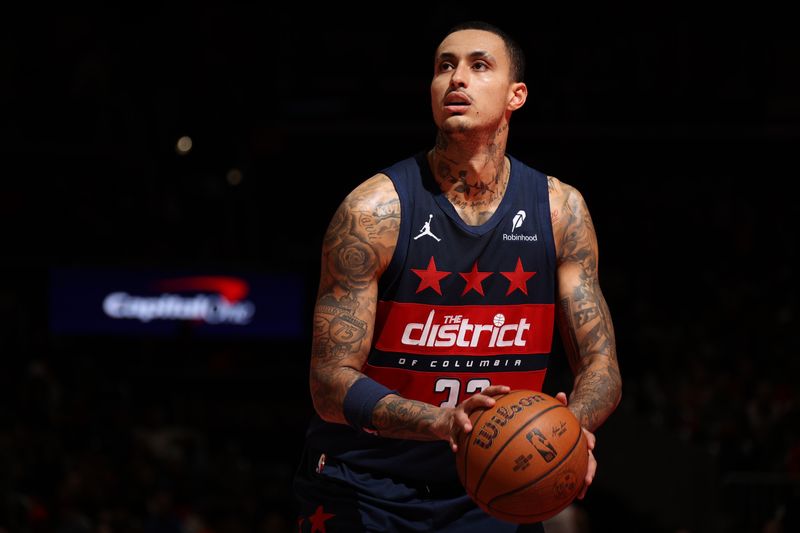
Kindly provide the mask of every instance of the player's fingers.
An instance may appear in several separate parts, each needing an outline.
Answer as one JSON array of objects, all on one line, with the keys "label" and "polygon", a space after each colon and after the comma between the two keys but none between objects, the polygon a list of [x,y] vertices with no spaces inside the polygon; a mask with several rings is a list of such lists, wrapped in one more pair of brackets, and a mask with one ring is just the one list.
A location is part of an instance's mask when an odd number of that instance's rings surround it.
[{"label": "player's fingers", "polygon": [[581,500],[584,498],[589,487],[592,483],[595,476],[597,467],[597,463],[592,452],[589,450],[589,459],[586,477],[585,478],[583,487],[580,492],[577,498]]},{"label": "player's fingers", "polygon": [[587,440],[587,446],[589,450],[594,450],[595,448],[596,442],[596,438],[594,434],[585,428],[582,428],[582,429]]},{"label": "player's fingers", "polygon": [[493,406],[495,402],[494,397],[503,394],[510,392],[510,387],[503,385],[493,385],[495,386],[490,386],[467,399],[464,403],[465,406],[469,405],[468,413],[478,407],[489,407]]},{"label": "player's fingers", "polygon": [[589,450],[589,459],[587,471],[586,480],[587,485],[591,484],[596,474],[597,466],[597,462],[595,458],[593,453]]},{"label": "player's fingers", "polygon": [[450,434],[449,437],[450,446],[454,453],[457,452],[458,447],[457,444],[459,437],[462,433],[470,433],[472,430],[472,424],[467,413],[462,409],[455,409],[453,412],[453,416]]},{"label": "player's fingers", "polygon": [[480,390],[480,394],[487,396],[492,396],[509,393],[511,390],[509,386],[501,385],[492,385],[481,391]]},{"label": "player's fingers", "polygon": [[477,394],[469,398],[462,403],[462,408],[468,417],[473,412],[480,409],[487,409],[493,407],[497,401],[492,397],[481,394]]},{"label": "player's fingers", "polygon": [[456,409],[454,413],[454,428],[457,432],[461,432],[468,433],[472,430],[472,424],[469,418],[468,413],[463,410]]},{"label": "player's fingers", "polygon": [[564,405],[568,405],[568,400],[567,396],[564,392],[560,392],[556,394],[555,398],[559,401]]}]

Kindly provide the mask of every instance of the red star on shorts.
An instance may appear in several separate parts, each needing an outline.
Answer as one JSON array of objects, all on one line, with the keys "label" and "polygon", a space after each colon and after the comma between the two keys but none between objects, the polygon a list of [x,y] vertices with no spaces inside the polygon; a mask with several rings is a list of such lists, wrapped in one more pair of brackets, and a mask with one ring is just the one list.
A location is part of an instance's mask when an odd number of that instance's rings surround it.
[{"label": "red star on shorts", "polygon": [[482,286],[482,281],[492,275],[492,272],[479,272],[478,269],[477,260],[473,266],[471,271],[467,273],[459,273],[467,282],[461,296],[463,296],[471,290],[474,290],[484,297],[484,292]]},{"label": "red star on shorts", "polygon": [[429,262],[427,269],[411,269],[421,280],[416,293],[419,293],[425,289],[430,287],[441,296],[440,280],[451,274],[451,272],[439,271],[437,269],[433,256],[432,256]]},{"label": "red star on shorts", "polygon": [[316,510],[313,515],[309,516],[309,520],[311,525],[311,533],[314,533],[318,531],[322,533],[326,533],[326,529],[325,522],[331,518],[335,516],[335,514],[327,513],[324,512],[323,506],[320,505]]},{"label": "red star on shorts", "polygon": [[521,258],[518,257],[518,260],[514,272],[499,272],[510,281],[510,283],[506,296],[510,295],[514,290],[519,289],[526,295],[528,294],[527,287],[527,280],[534,276],[537,272],[525,272],[521,262]]}]

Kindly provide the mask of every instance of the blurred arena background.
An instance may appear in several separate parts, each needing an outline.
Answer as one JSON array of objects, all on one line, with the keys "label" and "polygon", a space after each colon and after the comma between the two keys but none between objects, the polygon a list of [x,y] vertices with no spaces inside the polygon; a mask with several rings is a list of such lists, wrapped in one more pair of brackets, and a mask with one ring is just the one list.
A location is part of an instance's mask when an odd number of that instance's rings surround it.
[{"label": "blurred arena background", "polygon": [[[601,281],[615,321],[624,386],[623,404],[597,435],[599,472],[586,500],[575,505],[571,524],[553,524],[551,531],[760,532],[799,531],[800,447],[796,196],[793,192],[800,130],[800,36],[781,13],[674,14],[506,12],[433,4],[418,8],[383,5],[358,12],[337,8],[218,6],[180,6],[7,16],[0,22],[1,202],[3,282],[0,286],[0,532],[279,532],[295,530],[290,483],[311,409],[307,383],[310,319],[324,228],[345,193],[381,168],[433,144],[428,90],[432,53],[443,31],[457,21],[482,17],[515,34],[528,53],[529,102],[512,120],[509,149],[516,157],[581,189],[593,214],[601,247]],[[569,372],[556,347],[545,391],[569,390]]]}]

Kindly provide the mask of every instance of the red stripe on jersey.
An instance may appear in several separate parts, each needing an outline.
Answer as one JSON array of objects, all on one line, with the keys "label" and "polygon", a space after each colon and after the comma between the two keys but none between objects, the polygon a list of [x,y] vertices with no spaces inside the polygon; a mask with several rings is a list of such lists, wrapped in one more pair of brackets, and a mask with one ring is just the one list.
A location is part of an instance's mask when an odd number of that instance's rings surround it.
[{"label": "red stripe on jersey", "polygon": [[[501,372],[481,374],[456,372],[450,373],[417,372],[410,369],[375,367],[367,364],[363,370],[365,374],[393,390],[397,390],[402,397],[425,402],[438,406],[446,405],[453,407],[475,393],[490,385],[507,385],[513,390],[522,389],[540,391],[545,378],[546,370],[523,372]],[[411,368],[412,361],[410,357],[407,363]],[[421,364],[423,359],[416,364]]]},{"label": "red stripe on jersey", "polygon": [[376,348],[382,351],[432,355],[492,355],[549,353],[551,349],[554,317],[554,304],[484,305],[445,306],[387,301],[379,301],[376,319]]}]

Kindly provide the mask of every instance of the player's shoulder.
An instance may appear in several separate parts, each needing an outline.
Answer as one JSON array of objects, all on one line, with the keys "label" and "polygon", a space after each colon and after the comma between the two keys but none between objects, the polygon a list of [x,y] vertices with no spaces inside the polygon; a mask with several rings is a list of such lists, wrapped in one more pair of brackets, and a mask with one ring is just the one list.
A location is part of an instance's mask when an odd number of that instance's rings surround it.
[{"label": "player's shoulder", "polygon": [[550,199],[551,209],[564,204],[577,205],[586,205],[581,193],[576,187],[565,182],[553,176],[547,175],[548,189]]},{"label": "player's shoulder", "polygon": [[360,211],[367,210],[371,211],[381,206],[385,206],[388,204],[399,202],[398,196],[395,188],[390,178],[385,173],[377,173],[359,184],[348,194],[343,203],[346,206],[351,209]]},{"label": "player's shoulder", "polygon": [[591,219],[587,205],[580,191],[574,186],[552,176],[547,176],[550,205],[550,214],[554,233],[557,237],[556,244],[557,251],[561,248],[560,242],[558,237],[574,231],[576,227],[591,221]]}]

